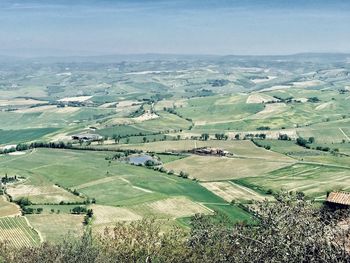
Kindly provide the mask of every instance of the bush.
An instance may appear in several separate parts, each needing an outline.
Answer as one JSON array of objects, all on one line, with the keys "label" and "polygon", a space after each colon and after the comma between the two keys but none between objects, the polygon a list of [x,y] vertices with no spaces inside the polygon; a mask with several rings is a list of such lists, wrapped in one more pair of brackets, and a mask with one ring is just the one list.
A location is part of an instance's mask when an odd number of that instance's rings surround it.
[{"label": "bush", "polygon": [[307,140],[301,137],[299,137],[298,139],[297,137],[296,144],[298,144],[299,146],[306,147],[308,143],[308,141]]},{"label": "bush", "polygon": [[[150,219],[146,219],[129,223],[118,223],[112,228],[107,228],[102,235],[93,236],[88,229],[81,238],[69,237],[55,244],[45,242],[39,246],[18,248],[9,246],[5,243],[0,243],[0,262],[6,262],[17,263],[21,262],[32,263],[37,262],[46,263],[121,262],[195,262],[212,263],[235,262],[239,263],[258,262],[288,262],[292,263],[307,262],[350,262],[349,245],[349,230],[339,225],[339,220],[349,217],[349,211],[333,212],[326,207],[320,208],[310,201],[306,200],[303,193],[278,193],[275,202],[258,202],[252,206],[256,221],[255,225],[249,225],[244,222],[234,224],[225,216],[217,213],[213,216],[197,215],[191,218],[189,231],[176,227],[164,232],[160,222]],[[87,213],[86,218],[91,218]]]}]

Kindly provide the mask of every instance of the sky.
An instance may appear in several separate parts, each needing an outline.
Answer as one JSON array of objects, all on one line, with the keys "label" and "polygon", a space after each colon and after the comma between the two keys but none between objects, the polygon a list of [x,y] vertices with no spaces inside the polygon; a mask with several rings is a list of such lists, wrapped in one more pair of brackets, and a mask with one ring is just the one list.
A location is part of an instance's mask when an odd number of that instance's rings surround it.
[{"label": "sky", "polygon": [[0,55],[19,56],[53,56],[127,54],[159,53],[164,54],[206,54],[229,55],[274,55],[310,52],[350,52],[350,1],[346,0],[179,0],[128,0],[0,0]]}]

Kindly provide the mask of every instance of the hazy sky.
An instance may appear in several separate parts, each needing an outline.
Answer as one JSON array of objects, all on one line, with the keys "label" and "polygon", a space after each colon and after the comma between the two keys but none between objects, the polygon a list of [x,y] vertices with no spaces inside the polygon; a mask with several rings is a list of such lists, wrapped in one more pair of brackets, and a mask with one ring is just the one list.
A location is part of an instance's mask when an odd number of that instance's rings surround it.
[{"label": "hazy sky", "polygon": [[350,0],[229,0],[173,0],[154,1],[138,0],[121,1],[73,0],[0,0],[0,54],[15,55],[88,55],[112,54],[149,53],[208,54],[285,54],[301,52],[350,52]]}]

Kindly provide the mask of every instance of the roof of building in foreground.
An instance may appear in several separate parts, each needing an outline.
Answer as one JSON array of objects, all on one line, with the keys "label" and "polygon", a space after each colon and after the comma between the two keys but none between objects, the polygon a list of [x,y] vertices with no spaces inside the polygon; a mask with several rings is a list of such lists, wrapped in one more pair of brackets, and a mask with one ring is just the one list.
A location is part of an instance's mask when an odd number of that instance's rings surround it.
[{"label": "roof of building in foreground", "polygon": [[331,192],[328,196],[326,201],[329,202],[344,205],[350,205],[350,193],[346,192]]}]

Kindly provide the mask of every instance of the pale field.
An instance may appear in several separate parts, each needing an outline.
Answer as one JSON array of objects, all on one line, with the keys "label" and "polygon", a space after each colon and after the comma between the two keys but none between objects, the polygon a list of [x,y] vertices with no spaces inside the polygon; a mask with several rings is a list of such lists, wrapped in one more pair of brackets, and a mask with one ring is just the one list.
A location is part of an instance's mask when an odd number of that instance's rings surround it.
[{"label": "pale field", "polygon": [[95,204],[88,207],[93,210],[94,216],[93,226],[98,226],[102,225],[107,226],[113,225],[118,222],[125,221],[132,221],[141,220],[142,218],[141,216],[127,208],[120,207],[116,207],[101,205],[95,205]]},{"label": "pale field", "polygon": [[166,108],[173,108],[173,107],[175,103],[175,101],[169,100],[162,100],[158,102],[155,105],[155,110],[159,111],[163,110],[164,106]]},{"label": "pale field", "polygon": [[159,115],[156,114],[148,111],[149,112],[146,112],[140,116],[135,118],[132,119],[137,122],[141,122],[145,121],[159,118]]},{"label": "pale field", "polygon": [[173,197],[162,200],[157,201],[143,204],[137,206],[134,210],[140,209],[142,211],[146,211],[151,215],[155,215],[160,217],[171,218],[176,218],[192,216],[196,214],[211,214],[212,210],[198,203],[194,202],[187,198],[182,196],[180,197]]},{"label": "pale field", "polygon": [[108,102],[110,103],[105,103],[99,106],[99,108],[116,108],[116,106],[117,102]]},{"label": "pale field", "polygon": [[329,109],[336,110],[336,103],[332,101],[328,101],[330,102],[326,102],[319,105],[314,109],[318,111],[326,109],[328,110]]},{"label": "pale field", "polygon": [[57,101],[64,102],[82,102],[90,99],[91,98],[93,97],[91,96],[78,96],[74,97],[68,97],[60,99]]},{"label": "pale field", "polygon": [[270,91],[283,90],[291,88],[293,86],[287,85],[277,85],[273,86],[269,88],[266,88],[259,91],[263,92],[266,91]]},{"label": "pale field", "polygon": [[261,111],[247,118],[250,119],[264,119],[272,117],[278,115],[282,114],[289,109],[285,103],[276,103],[272,104],[266,104],[264,109]]},{"label": "pale field", "polygon": [[294,82],[292,83],[294,87],[303,88],[315,86],[324,84],[324,82],[323,81],[315,80],[312,80],[308,81]]},{"label": "pale field", "polygon": [[57,186],[53,185],[38,186],[32,185],[20,184],[16,184],[18,185],[9,186],[7,190],[8,194],[9,194],[15,199],[22,197],[26,197],[34,203],[58,203],[62,201],[82,201],[82,199]]},{"label": "pale field", "polygon": [[17,205],[6,200],[5,196],[0,196],[0,217],[14,216],[18,216],[22,214],[21,213],[19,208]]},{"label": "pale field", "polygon": [[239,200],[237,201],[248,200],[255,200],[259,201],[264,200],[265,197],[250,189],[233,183],[231,182],[210,182],[206,183],[201,183],[201,185],[208,189],[210,191],[227,201],[230,202],[233,200]]},{"label": "pale field", "polygon": [[291,165],[291,162],[285,162],[268,160],[264,159],[238,158],[214,157],[210,156],[198,156],[192,155],[192,156],[165,164],[164,167],[169,170],[173,170],[179,174],[181,170],[187,172],[191,178],[195,178],[201,181],[219,181],[249,177],[256,177],[272,171],[278,169]]},{"label": "pale field", "polygon": [[15,112],[20,113],[34,113],[38,112],[51,113],[64,114],[73,113],[79,110],[79,107],[71,107],[65,106],[67,107],[62,107],[58,108],[57,106],[53,105],[44,105],[46,106],[41,106],[30,108],[20,109]]},{"label": "pale field", "polygon": [[9,155],[16,156],[20,155],[24,155],[28,152],[22,151],[16,151],[18,152],[13,152],[9,153]]},{"label": "pale field", "polygon": [[117,107],[118,108],[130,107],[131,106],[139,105],[142,104],[138,101],[128,100],[124,100],[126,101],[122,101],[118,102]]},{"label": "pale field", "polygon": [[69,135],[65,133],[59,133],[53,136],[50,136],[50,141],[53,142],[66,141],[70,141],[72,139],[71,135]]},{"label": "pale field", "polygon": [[38,215],[27,215],[26,217],[30,223],[40,234],[44,241],[59,241],[68,235],[73,235],[80,236],[83,232],[83,215],[63,214],[40,214]]},{"label": "pale field", "polygon": [[0,100],[0,106],[26,106],[38,104],[44,104],[48,102],[44,101],[36,100],[32,99],[16,98],[15,99],[11,99],[3,100],[5,99]]},{"label": "pale field", "polygon": [[256,84],[262,83],[278,78],[275,76],[268,76],[267,79],[251,79],[252,82]]},{"label": "pale field", "polygon": [[261,103],[272,102],[276,102],[279,100],[269,95],[261,93],[254,93],[250,95],[249,96],[246,101],[246,103]]},{"label": "pale field", "polygon": [[193,140],[181,140],[177,141],[167,141],[153,142],[141,144],[136,144],[116,145],[116,149],[133,149],[154,152],[177,152],[188,151],[194,149],[194,148],[207,147],[221,148],[235,155],[245,157],[263,159],[278,161],[294,162],[294,160],[284,155],[255,146],[251,141],[235,140],[230,140],[226,141],[216,140],[201,141]]},{"label": "pale field", "polygon": [[30,108],[26,108],[17,110],[16,112],[21,113],[27,113],[44,112],[51,111],[58,108],[56,107],[58,106],[52,105],[43,105],[45,106],[41,106]]}]

